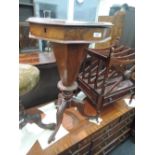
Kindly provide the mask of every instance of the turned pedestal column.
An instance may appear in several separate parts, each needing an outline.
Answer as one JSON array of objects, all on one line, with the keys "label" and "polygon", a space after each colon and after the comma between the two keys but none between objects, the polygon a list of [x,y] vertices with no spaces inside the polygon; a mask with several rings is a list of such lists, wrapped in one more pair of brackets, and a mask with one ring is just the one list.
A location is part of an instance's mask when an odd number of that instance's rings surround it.
[{"label": "turned pedestal column", "polygon": [[[77,76],[79,72],[80,66],[83,60],[86,55],[86,49],[90,43],[97,43],[106,41],[110,39],[110,35],[112,23],[93,23],[87,22],[71,21],[73,22],[58,19],[40,18],[33,17],[26,20],[29,22],[30,26],[30,32],[29,36],[32,38],[38,39],[47,40],[52,42],[52,46],[56,60],[60,76],[61,81],[58,82],[58,87],[61,92],[59,95],[58,100],[57,118],[57,122],[56,127],[48,142],[50,142],[54,139],[57,132],[61,124],[63,116],[63,113],[66,107],[71,103],[73,94],[73,91],[77,89],[78,85],[76,81]],[[79,110],[83,115],[83,112],[80,104],[77,104]]]}]

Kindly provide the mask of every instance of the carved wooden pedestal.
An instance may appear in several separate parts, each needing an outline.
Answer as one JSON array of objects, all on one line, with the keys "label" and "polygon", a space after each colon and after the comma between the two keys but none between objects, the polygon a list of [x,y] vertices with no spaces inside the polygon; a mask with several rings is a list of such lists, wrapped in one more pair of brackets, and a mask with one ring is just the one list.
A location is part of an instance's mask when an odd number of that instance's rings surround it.
[{"label": "carved wooden pedestal", "polygon": [[[53,43],[52,47],[54,52],[61,80],[61,81],[58,82],[58,88],[60,89],[61,93],[58,99],[57,122],[55,130],[51,136],[48,141],[50,143],[55,138],[55,134],[56,134],[61,124],[63,116],[63,113],[65,109],[73,100],[72,95],[73,97],[73,91],[77,89],[78,85],[75,81],[79,72],[80,66],[86,54],[84,49],[88,47],[89,43],[99,42],[103,42],[109,39],[110,32],[112,24],[110,23],[97,23],[77,22],[73,21],[71,22],[62,20],[54,19],[37,18],[33,17],[35,18],[29,18],[28,21],[30,24],[30,37],[37,39],[49,40]],[[79,111],[84,115],[83,111],[82,104],[74,102],[78,108]]]}]

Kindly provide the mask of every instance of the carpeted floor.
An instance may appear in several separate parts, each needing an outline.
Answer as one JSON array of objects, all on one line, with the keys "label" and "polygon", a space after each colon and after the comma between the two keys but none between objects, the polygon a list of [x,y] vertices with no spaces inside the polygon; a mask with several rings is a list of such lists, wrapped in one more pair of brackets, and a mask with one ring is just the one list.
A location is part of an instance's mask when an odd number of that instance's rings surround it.
[{"label": "carpeted floor", "polygon": [[118,146],[112,151],[107,155],[135,155],[135,145],[133,141],[132,137],[130,137]]}]

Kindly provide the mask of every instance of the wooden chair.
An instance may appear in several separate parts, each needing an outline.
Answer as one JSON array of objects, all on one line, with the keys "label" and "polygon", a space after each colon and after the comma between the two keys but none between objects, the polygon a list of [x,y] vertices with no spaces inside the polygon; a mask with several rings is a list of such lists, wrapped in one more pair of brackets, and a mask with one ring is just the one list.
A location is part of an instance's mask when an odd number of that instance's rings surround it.
[{"label": "wooden chair", "polygon": [[134,88],[135,88],[133,76],[134,72],[134,56],[135,54],[133,49],[126,47],[122,45],[116,45],[116,43],[114,47],[114,44],[111,48],[103,49],[105,50],[95,49],[87,49],[87,56],[84,61],[81,71],[78,77],[79,87],[88,97],[92,102],[93,106],[95,106],[97,111],[97,114],[99,114],[102,108],[120,99],[126,95],[130,93],[133,98],[134,92]]},{"label": "wooden chair", "polygon": [[113,23],[113,26],[111,32],[111,40],[108,41],[103,43],[96,43],[95,45],[95,49],[102,49],[109,48],[115,41],[118,37],[120,38],[122,36],[123,32],[124,25],[124,21],[126,13],[127,12],[123,11],[119,10],[119,11],[114,14],[116,15],[110,16],[99,16],[98,21],[103,22],[109,22]]}]

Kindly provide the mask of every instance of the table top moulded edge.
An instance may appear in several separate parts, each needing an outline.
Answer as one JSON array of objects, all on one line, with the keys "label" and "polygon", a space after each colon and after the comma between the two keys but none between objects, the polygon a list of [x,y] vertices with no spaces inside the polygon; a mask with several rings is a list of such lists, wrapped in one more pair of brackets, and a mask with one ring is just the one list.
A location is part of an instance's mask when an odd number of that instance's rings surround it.
[{"label": "table top moulded edge", "polygon": [[[112,23],[108,22],[91,22],[77,21],[73,21],[60,19],[44,18],[35,17],[31,17],[26,20],[29,24],[35,24],[44,26],[48,26],[65,27],[80,27],[87,28],[85,27],[92,28],[110,28],[114,25]],[[82,44],[99,43],[103,43],[108,41],[111,40],[111,36],[109,36],[105,38],[105,36],[101,37],[103,38],[99,40],[62,40],[50,38],[39,36],[33,35],[30,31],[29,33],[29,37],[35,39],[40,39],[49,41],[57,43],[66,44]],[[104,35],[106,35],[105,33]]]}]

